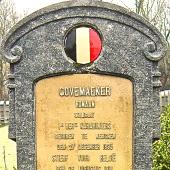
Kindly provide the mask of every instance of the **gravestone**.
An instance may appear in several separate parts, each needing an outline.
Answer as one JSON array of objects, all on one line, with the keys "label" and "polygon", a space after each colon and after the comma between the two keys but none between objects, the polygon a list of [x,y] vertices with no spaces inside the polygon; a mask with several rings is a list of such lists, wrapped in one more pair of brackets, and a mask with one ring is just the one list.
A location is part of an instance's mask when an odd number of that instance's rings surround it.
[{"label": "gravestone", "polygon": [[136,14],[119,6],[107,3],[96,1],[70,1],[49,6],[34,13],[19,22],[9,33],[3,43],[1,49],[5,59],[10,65],[9,84],[8,84],[10,100],[10,115],[9,138],[16,141],[17,145],[17,162],[18,170],[133,170],[151,170],[151,164],[152,144],[154,140],[159,139],[160,134],[159,113],[159,88],[161,84],[159,80],[160,74],[158,70],[158,61],[166,54],[166,44],[162,36],[157,29],[144,19]]}]

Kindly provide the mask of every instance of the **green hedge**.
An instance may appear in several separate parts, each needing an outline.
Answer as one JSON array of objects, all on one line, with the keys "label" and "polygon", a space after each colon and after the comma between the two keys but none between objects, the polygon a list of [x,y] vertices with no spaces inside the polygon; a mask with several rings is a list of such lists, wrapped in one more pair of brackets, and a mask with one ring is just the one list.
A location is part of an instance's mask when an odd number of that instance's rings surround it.
[{"label": "green hedge", "polygon": [[151,169],[156,170],[170,170],[170,106],[167,106],[164,111],[161,115],[161,135],[160,140],[156,141],[153,145],[153,168]]}]

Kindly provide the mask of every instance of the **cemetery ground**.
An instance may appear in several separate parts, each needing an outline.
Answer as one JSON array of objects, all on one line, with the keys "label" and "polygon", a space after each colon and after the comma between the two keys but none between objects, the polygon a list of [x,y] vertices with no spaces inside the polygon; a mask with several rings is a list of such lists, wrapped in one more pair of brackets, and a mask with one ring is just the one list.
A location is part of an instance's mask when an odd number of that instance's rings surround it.
[{"label": "cemetery ground", "polygon": [[[0,170],[16,170],[16,143],[13,141],[9,139],[8,138],[8,125],[1,125],[0,123]],[[5,166],[6,163],[6,168]]]}]

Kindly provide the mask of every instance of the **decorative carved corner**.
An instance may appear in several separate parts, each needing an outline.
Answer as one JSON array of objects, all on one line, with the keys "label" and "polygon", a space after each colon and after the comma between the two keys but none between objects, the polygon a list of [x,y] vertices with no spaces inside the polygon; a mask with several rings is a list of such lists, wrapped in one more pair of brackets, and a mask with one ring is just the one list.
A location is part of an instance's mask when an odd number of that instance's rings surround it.
[{"label": "decorative carved corner", "polygon": [[144,49],[143,50],[146,57],[148,59],[152,61],[159,61],[165,54],[166,53],[162,50],[158,51],[157,50],[156,46],[154,42],[149,42],[144,45]]},{"label": "decorative carved corner", "polygon": [[12,63],[10,64],[18,62],[21,58],[23,53],[23,51],[22,47],[15,45],[17,46],[15,46],[11,49],[10,53],[6,54],[5,52],[4,55],[5,53],[4,58],[5,58],[7,62]]}]

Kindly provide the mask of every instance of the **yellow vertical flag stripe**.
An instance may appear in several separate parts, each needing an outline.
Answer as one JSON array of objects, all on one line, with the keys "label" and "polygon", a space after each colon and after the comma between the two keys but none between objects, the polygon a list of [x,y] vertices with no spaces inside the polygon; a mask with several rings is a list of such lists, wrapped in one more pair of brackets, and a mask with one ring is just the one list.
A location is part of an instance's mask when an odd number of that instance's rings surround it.
[{"label": "yellow vertical flag stripe", "polygon": [[85,64],[90,62],[90,41],[89,28],[81,27],[82,28],[77,28],[76,31],[76,51],[77,63]]}]

